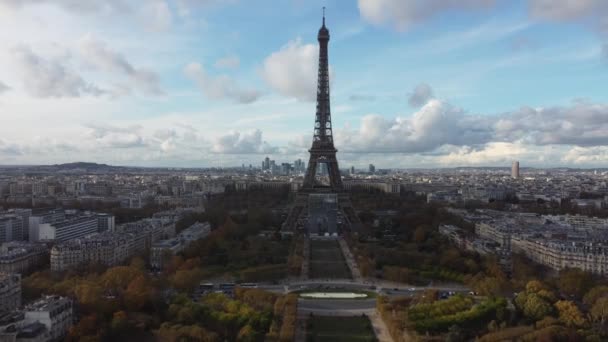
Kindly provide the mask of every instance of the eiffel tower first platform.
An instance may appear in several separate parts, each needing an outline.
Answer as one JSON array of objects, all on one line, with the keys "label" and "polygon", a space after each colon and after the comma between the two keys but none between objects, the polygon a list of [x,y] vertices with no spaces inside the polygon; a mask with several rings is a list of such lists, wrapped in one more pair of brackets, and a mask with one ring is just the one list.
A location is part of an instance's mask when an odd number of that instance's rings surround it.
[{"label": "eiffel tower first platform", "polygon": [[[323,14],[323,24],[318,33],[319,51],[318,84],[317,90],[316,113],[312,146],[309,151],[310,158],[302,187],[296,195],[294,203],[282,228],[286,230],[306,229],[310,232],[311,228],[317,224],[312,222],[313,218],[321,224],[332,224],[330,215],[335,217],[351,230],[357,230],[360,223],[359,219],[351,203],[349,195],[344,190],[336,156],[337,150],[334,145],[331,120],[330,99],[329,65],[328,60],[328,45],[330,38],[329,31],[325,25],[325,14]],[[325,167],[329,184],[322,184],[317,179],[317,174],[320,165]],[[335,233],[330,229],[329,233]]]}]

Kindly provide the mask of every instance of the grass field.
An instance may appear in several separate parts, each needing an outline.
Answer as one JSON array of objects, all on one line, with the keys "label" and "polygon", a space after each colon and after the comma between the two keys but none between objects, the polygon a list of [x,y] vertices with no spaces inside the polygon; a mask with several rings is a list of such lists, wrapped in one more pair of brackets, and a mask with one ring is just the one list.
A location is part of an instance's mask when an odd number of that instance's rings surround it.
[{"label": "grass field", "polygon": [[309,278],[323,278],[346,279],[351,278],[351,273],[346,263],[338,242],[334,240],[310,240],[310,266]]},{"label": "grass field", "polygon": [[307,335],[307,340],[317,342],[358,342],[377,341],[369,319],[365,316],[343,317],[315,316],[308,320]]}]

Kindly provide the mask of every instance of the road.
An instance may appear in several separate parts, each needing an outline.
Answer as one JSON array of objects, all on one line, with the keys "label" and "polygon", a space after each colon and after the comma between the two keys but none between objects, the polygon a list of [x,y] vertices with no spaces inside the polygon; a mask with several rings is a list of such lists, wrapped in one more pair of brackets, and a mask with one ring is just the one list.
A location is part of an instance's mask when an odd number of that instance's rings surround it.
[{"label": "road", "polygon": [[265,290],[278,293],[287,293],[295,291],[332,289],[333,288],[348,290],[368,291],[391,297],[395,297],[410,296],[422,291],[433,289],[444,292],[468,293],[470,289],[460,284],[442,284],[422,286],[416,286],[378,280],[368,279],[361,281],[356,281],[348,279],[313,279],[311,280],[294,280],[288,281],[282,284],[258,284],[258,287]]}]

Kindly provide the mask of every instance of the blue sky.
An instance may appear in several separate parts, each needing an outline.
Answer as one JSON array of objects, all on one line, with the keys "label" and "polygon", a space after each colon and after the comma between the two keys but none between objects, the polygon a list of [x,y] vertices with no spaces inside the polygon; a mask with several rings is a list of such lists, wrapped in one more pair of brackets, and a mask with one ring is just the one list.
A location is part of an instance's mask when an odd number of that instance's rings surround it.
[{"label": "blue sky", "polygon": [[604,90],[608,80],[608,3],[601,0],[351,0],[273,0],[109,0],[102,2],[67,0],[0,0],[0,161],[4,164],[39,164],[83,160],[125,165],[162,166],[234,166],[242,163],[258,165],[266,155],[283,162],[307,157],[306,148],[310,145],[314,118],[317,57],[316,34],[321,22],[321,7],[327,6],[327,23],[331,32],[330,57],[332,84],[332,111],[339,159],[343,167],[376,164],[381,167],[442,167],[480,165],[510,165],[511,160],[520,160],[523,166],[601,167],[608,161],[608,93]]}]

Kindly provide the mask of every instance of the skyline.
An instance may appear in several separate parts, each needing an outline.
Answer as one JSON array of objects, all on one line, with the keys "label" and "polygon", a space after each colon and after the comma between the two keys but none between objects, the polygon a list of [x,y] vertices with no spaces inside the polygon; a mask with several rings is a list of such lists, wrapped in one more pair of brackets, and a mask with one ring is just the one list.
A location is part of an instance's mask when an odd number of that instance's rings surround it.
[{"label": "skyline", "polygon": [[484,0],[470,0],[458,2],[382,1],[360,0],[338,5],[338,1],[293,1],[281,4],[266,0],[261,7],[239,1],[155,0],[135,9],[133,0],[84,5],[70,0],[33,4],[29,1],[0,0],[0,36],[6,44],[0,51],[0,115],[11,124],[0,126],[0,158],[3,164],[53,164],[83,160],[119,165],[193,167],[258,165],[266,154],[277,160],[307,159],[313,131],[318,48],[315,35],[321,24],[321,7],[327,6],[327,24],[332,36],[329,51],[334,128],[338,159],[343,166],[363,167],[372,162],[382,168],[418,168],[472,166],[507,166],[514,160],[531,167],[602,167],[608,159],[608,101],[598,85],[607,80],[606,71],[608,5],[596,0],[578,2],[534,0],[512,2]]}]

